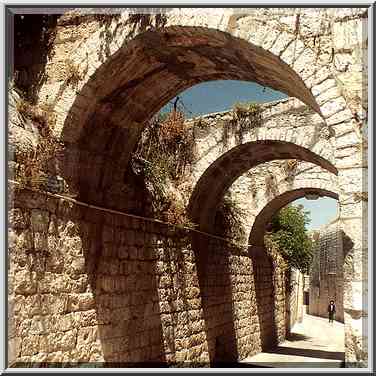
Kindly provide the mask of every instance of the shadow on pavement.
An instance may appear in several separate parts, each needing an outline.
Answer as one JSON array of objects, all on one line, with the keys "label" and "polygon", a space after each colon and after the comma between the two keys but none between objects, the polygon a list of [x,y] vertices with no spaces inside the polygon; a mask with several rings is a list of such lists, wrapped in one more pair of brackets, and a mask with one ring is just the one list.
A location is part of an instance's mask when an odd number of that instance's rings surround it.
[{"label": "shadow on pavement", "polygon": [[312,337],[306,336],[302,334],[295,333],[291,333],[286,339],[289,341],[297,341],[308,340],[312,339]]},{"label": "shadow on pavement", "polygon": [[287,347],[279,347],[267,353],[276,354],[289,355],[298,356],[302,356],[306,357],[326,359],[344,361],[344,352],[335,352],[322,350],[306,349],[295,348]]},{"label": "shadow on pavement", "polygon": [[[240,367],[255,368],[345,368],[345,362],[337,362],[329,361],[327,362],[268,362],[270,363],[263,362],[257,363],[259,362],[245,364]],[[235,365],[230,367],[239,367]]]}]

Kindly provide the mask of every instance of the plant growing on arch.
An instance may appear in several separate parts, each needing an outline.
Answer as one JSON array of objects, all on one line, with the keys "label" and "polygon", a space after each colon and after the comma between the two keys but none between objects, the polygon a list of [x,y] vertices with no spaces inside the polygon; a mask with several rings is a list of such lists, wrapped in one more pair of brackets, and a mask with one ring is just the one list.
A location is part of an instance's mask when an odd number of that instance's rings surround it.
[{"label": "plant growing on arch", "polygon": [[289,205],[283,208],[272,218],[269,230],[271,231],[265,236],[265,243],[267,246],[275,245],[290,265],[298,269],[304,273],[307,273],[311,264],[313,255],[312,250],[312,241],[307,232],[306,225],[310,223],[309,212],[304,211],[302,205],[296,206]]}]

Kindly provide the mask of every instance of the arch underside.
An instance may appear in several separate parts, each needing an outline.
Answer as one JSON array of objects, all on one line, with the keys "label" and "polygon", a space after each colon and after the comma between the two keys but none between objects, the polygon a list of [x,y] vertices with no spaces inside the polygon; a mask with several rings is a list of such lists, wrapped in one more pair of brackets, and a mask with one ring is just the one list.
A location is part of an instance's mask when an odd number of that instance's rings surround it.
[{"label": "arch underside", "polygon": [[[107,192],[113,189],[113,181],[119,178],[119,171],[126,169],[131,154],[147,121],[172,98],[185,89],[201,82],[222,79],[253,81],[298,98],[320,114],[319,108],[312,94],[292,68],[278,57],[267,51],[244,40],[218,30],[200,27],[173,26],[142,33],[126,44],[100,66],[81,90],[66,119],[61,138],[66,142],[68,159],[73,159],[70,155],[75,155],[83,169],[98,169],[96,173],[84,174],[64,168],[67,181],[76,186],[80,196],[91,202],[101,202],[108,201]],[[89,105],[82,108],[81,97],[92,98]]]}]

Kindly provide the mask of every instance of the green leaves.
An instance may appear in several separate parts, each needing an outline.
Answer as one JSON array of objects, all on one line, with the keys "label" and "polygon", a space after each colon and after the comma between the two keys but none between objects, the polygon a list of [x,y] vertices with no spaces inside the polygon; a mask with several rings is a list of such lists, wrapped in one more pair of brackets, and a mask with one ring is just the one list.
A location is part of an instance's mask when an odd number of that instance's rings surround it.
[{"label": "green leaves", "polygon": [[310,221],[308,216],[309,212],[304,211],[302,205],[298,206],[287,206],[282,209],[273,217],[271,222],[272,226],[272,230],[270,235],[270,239],[276,246],[290,265],[302,271],[303,273],[308,271],[312,258],[312,242],[307,233],[306,226]]}]

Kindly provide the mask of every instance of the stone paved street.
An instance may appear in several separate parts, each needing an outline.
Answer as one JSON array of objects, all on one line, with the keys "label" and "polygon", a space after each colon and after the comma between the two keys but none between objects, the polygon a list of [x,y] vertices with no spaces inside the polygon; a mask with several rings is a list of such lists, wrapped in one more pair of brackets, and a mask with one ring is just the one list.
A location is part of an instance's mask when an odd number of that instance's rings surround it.
[{"label": "stone paved street", "polygon": [[284,367],[314,367],[337,368],[343,366],[344,356],[344,325],[339,322],[329,323],[327,319],[306,314],[304,315],[303,323],[298,323],[293,327],[290,339],[280,345],[273,351],[260,353],[252,357],[245,359],[242,363],[251,364],[258,367],[271,367],[275,368]]}]

